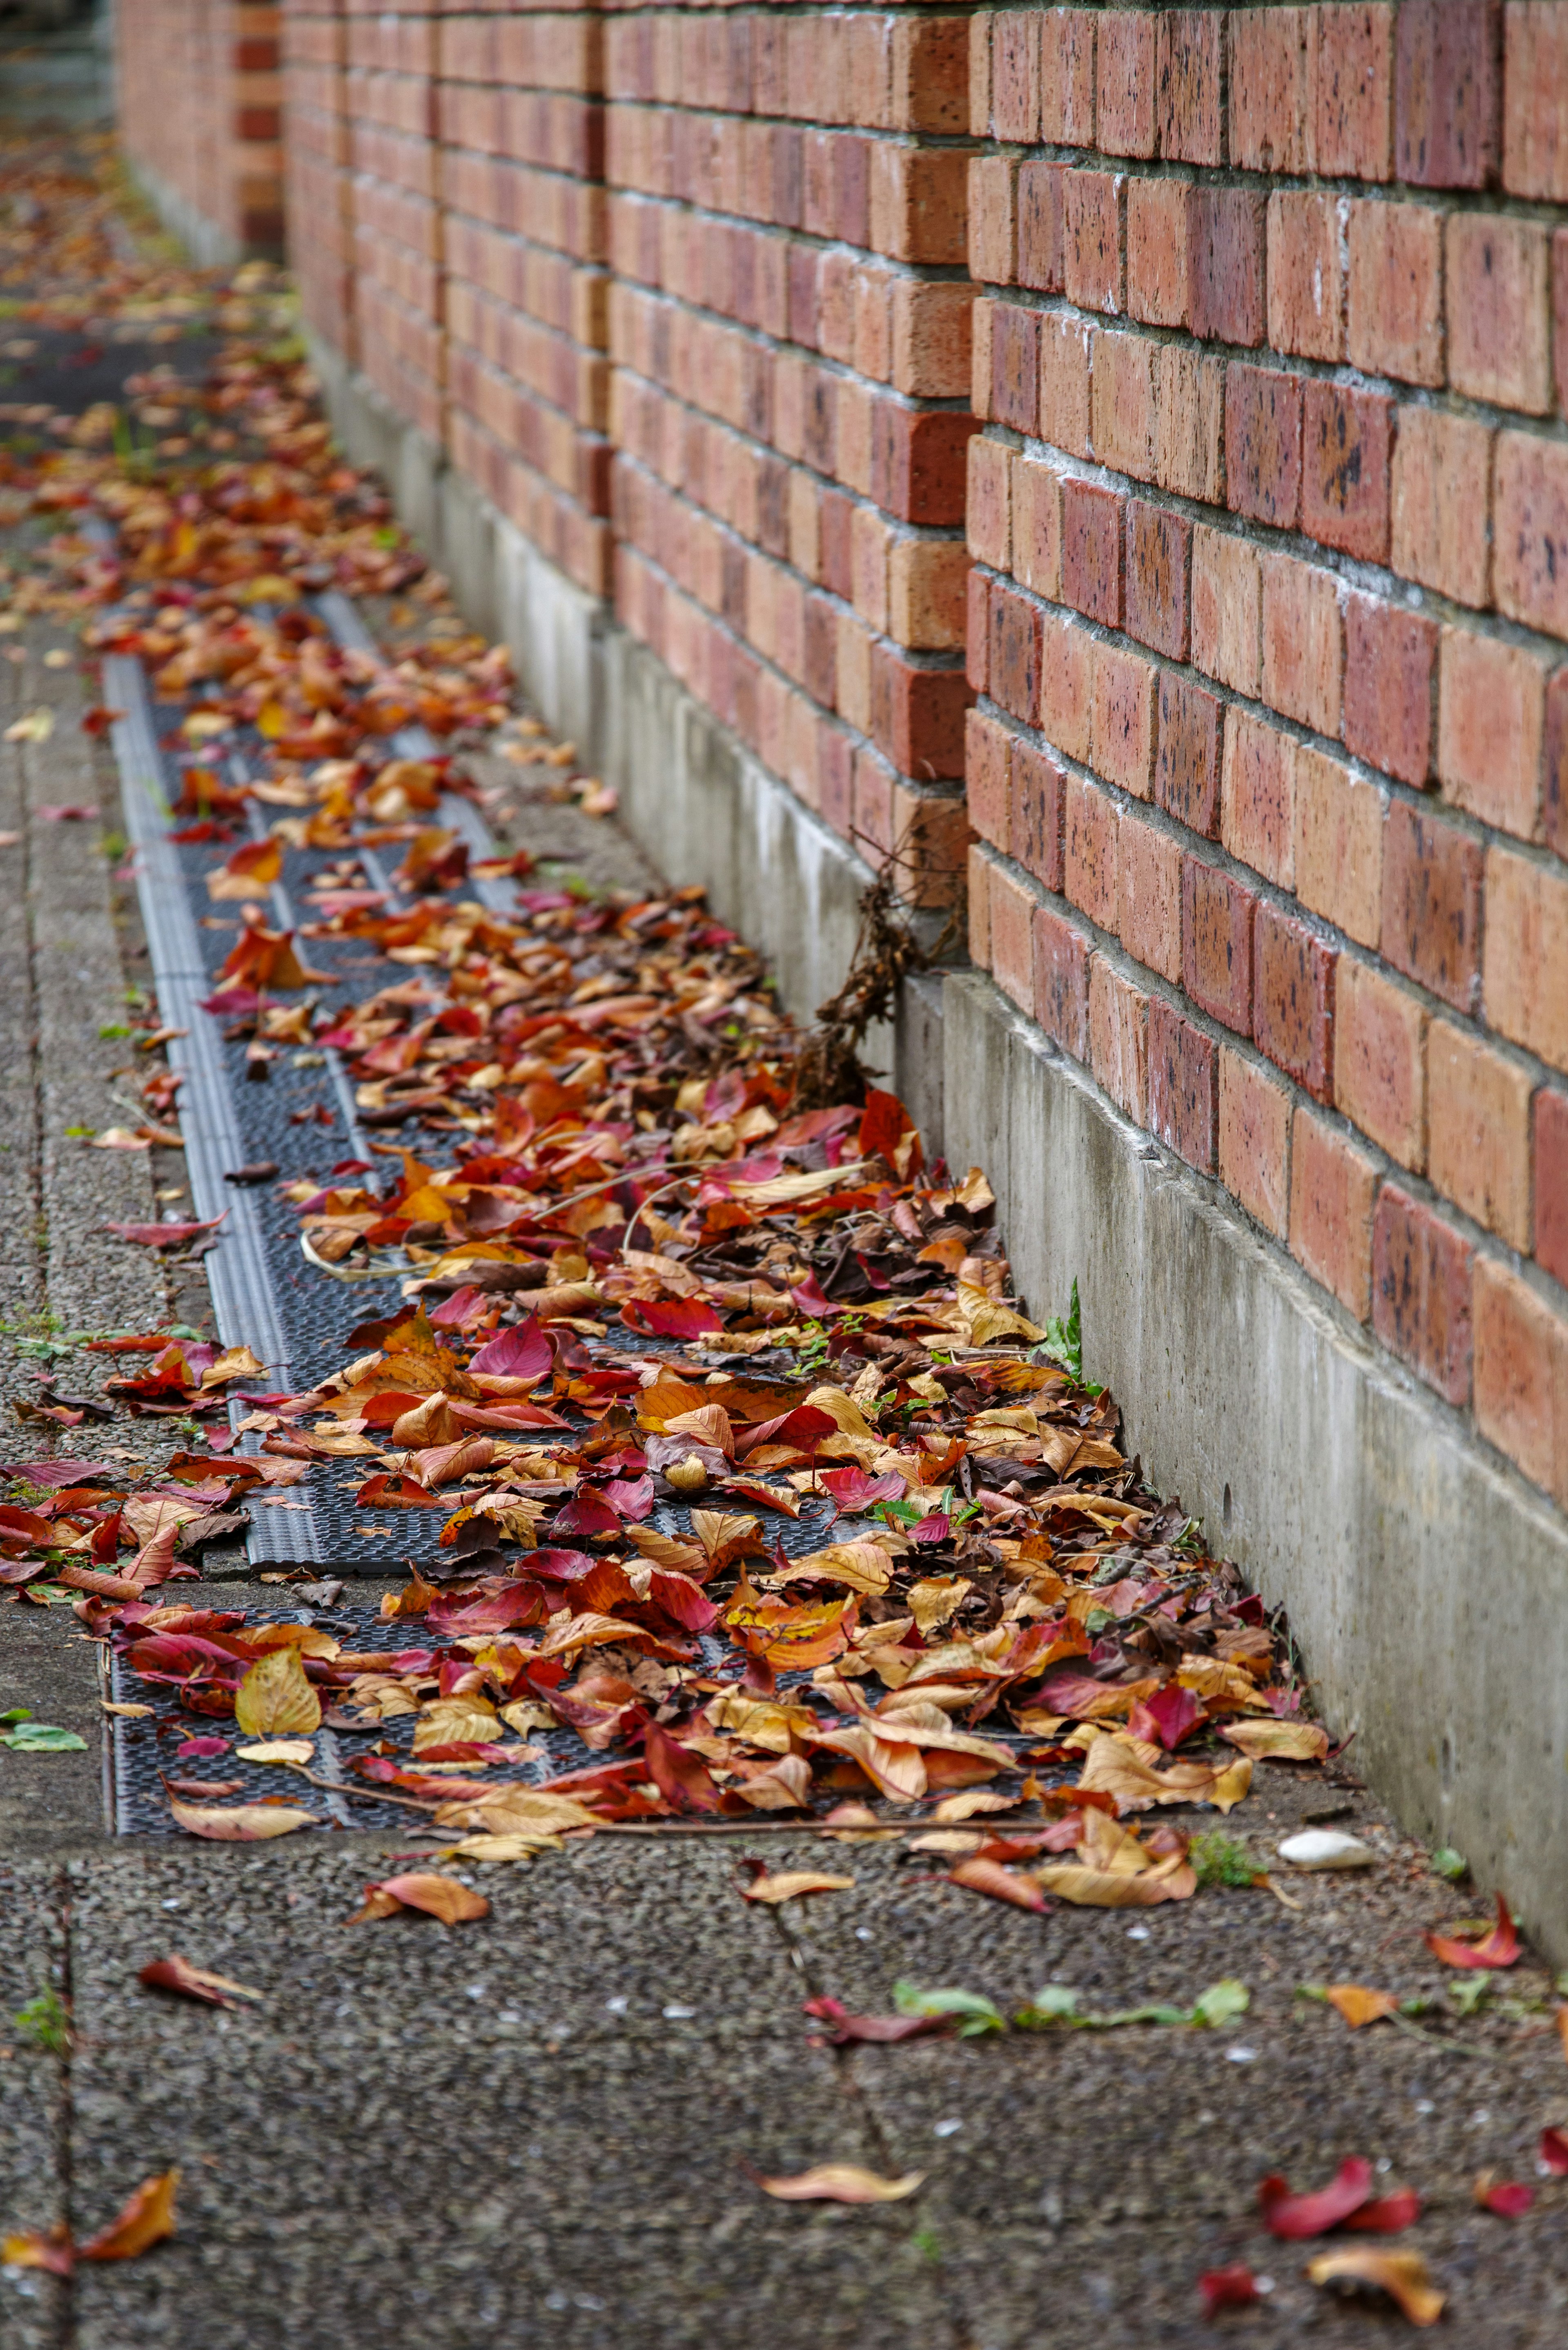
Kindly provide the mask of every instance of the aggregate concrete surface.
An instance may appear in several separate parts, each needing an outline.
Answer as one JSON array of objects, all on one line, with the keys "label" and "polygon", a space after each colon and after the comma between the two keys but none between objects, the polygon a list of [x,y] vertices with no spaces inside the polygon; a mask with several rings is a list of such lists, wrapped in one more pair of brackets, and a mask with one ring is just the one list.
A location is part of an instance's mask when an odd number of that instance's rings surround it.
[{"label": "aggregate concrete surface", "polygon": [[[1384,2022],[1355,2033],[1299,1987],[1353,1981],[1410,1995],[1443,1986],[1422,1932],[1478,1905],[1439,1881],[1342,1762],[1325,1773],[1265,1765],[1225,1830],[1262,1866],[1291,1825],[1326,1814],[1374,1844],[1379,1865],[1357,1877],[1279,1877],[1295,1908],[1259,1888],[1216,1889],[1151,1912],[1015,1911],[948,1883],[940,1855],[804,1835],[597,1836],[481,1878],[492,1915],[451,1931],[421,1916],[348,1926],[366,1886],[406,1849],[392,1836],[335,1830],[249,1850],[105,1834],[97,1658],[69,1610],[0,1604],[0,1702],[80,1730],[86,1752],[0,1758],[0,2228],[99,2227],[149,2174],[179,2165],[179,2234],[138,2261],[79,2266],[73,2281],[0,2267],[0,2342],[8,2350],[466,2350],[491,2339],[594,2350],[755,2345],[759,2350],[1179,2350],[1228,2337],[1272,2350],[1304,2338],[1345,2350],[1406,2331],[1387,2303],[1329,2298],[1303,2279],[1311,2246],[1275,2242],[1257,2224],[1255,2186],[1272,2169],[1317,2187],[1351,2154],[1423,2196],[1422,2218],[1394,2244],[1427,2255],[1457,2343],[1532,2350],[1568,2339],[1568,2182],[1535,2178],[1538,2132],[1568,2120],[1568,2078],[1548,1972],[1530,1957],[1494,1986],[1518,2003],[1457,2022],[1441,1999],[1424,2039]],[[35,1390],[30,1332],[150,1322],[200,1296],[99,1231],[106,1219],[150,1216],[164,1160],[85,1148],[65,1128],[109,1123],[123,1048],[97,1035],[147,967],[103,837],[119,824],[111,767],[76,726],[89,683],[41,658],[66,632],[31,622],[0,662],[0,719],[48,701],[58,715],[50,743],[0,747],[0,1376],[6,1402]],[[1071,1983],[1096,2012],[1157,1999],[1185,2005],[1222,1976],[1248,1985],[1251,2010],[1228,2027],[1065,2031],[836,2051],[813,2044],[802,2001],[824,1993],[885,2013],[899,1979],[982,1992],[1009,2012],[1051,1983]],[[605,881],[646,873],[632,844],[495,759],[481,775],[516,804],[506,836]],[[909,2199],[876,2209],[770,2201],[755,2178],[832,2159],[925,2178]],[[262,1993],[227,2014],[143,1990],[138,1970],[175,1950]],[[853,1890],[763,1911],[741,1899],[746,1856],[852,1875]],[[159,1442],[144,1422],[47,1433],[5,1414],[0,1455]],[[1272,2282],[1262,2305],[1204,2323],[1198,2274],[1241,2260]],[[1508,2222],[1476,2208],[1472,2182],[1487,2168],[1539,2187],[1533,2210]],[[51,2054],[17,2016],[50,1988],[69,2005],[69,2048]],[[99,822],[48,822],[42,805],[99,805]],[[234,1604],[228,1585],[182,1586],[182,1596]],[[79,1352],[59,1367],[72,1388],[97,1375]]]}]

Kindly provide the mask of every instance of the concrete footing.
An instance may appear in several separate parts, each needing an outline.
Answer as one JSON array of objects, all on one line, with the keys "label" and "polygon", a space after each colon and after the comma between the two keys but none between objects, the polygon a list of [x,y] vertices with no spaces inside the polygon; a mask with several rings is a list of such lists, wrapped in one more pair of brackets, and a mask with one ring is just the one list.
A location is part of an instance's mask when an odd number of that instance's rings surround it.
[{"label": "concrete footing", "polygon": [[[1550,1952],[1568,1960],[1568,1874],[1555,1859],[1568,1843],[1568,1533],[1550,1507],[1383,1354],[1211,1185],[1137,1130],[981,973],[936,972],[907,984],[893,1033],[870,1041],[936,1150],[958,1168],[983,1164],[996,1190],[1020,1292],[1039,1315],[1064,1309],[1075,1277],[1081,1287],[1086,1369],[1121,1401],[1127,1442],[1158,1489],[1180,1492],[1216,1550],[1235,1558],[1269,1603],[1285,1605],[1324,1720],[1412,1831],[1463,1851],[1484,1883],[1501,1886]],[[867,868],[596,601],[568,581],[338,358],[322,347],[314,353],[337,433],[355,461],[377,465],[472,620],[509,644],[524,686],[544,714],[619,792],[627,827],[671,881],[703,883],[718,913],[769,957],[788,1008],[806,1015],[840,983],[850,959]]]}]

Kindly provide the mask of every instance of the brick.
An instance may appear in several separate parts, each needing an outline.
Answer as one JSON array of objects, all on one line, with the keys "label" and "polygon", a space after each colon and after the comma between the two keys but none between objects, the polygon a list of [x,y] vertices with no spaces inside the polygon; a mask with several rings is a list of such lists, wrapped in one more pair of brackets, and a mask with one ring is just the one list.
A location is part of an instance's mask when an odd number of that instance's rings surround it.
[{"label": "brick", "polygon": [[1233,704],[1227,710],[1221,797],[1220,838],[1229,853],[1282,888],[1291,890],[1294,884],[1294,801],[1297,745],[1293,737]]},{"label": "brick", "polygon": [[1483,1255],[1474,1262],[1472,1295],[1474,1405],[1478,1430],[1531,1479],[1562,1503],[1568,1502],[1568,1323],[1518,1275]]},{"label": "brick", "polygon": [[1006,855],[1010,850],[1012,736],[1003,727],[976,710],[966,712],[966,793],[971,822],[975,831]]},{"label": "brick", "polygon": [[1498,608],[1509,617],[1558,636],[1568,632],[1568,448],[1535,435],[1504,432],[1496,446],[1494,507],[1494,594]]},{"label": "brick", "polygon": [[1064,846],[1064,895],[1100,928],[1116,932],[1119,889],[1118,839],[1120,820],[1116,806],[1108,794],[1092,783],[1068,775],[1065,782]]},{"label": "brick", "polygon": [[971,417],[952,411],[911,410],[885,396],[874,403],[870,494],[885,514],[903,522],[944,525],[961,524],[964,514],[968,442],[976,428]]},{"label": "brick", "polygon": [[993,581],[989,604],[990,645],[987,663],[990,695],[1012,714],[1030,724],[1038,721],[1042,655],[1042,614],[1037,604]]},{"label": "brick", "polygon": [[1225,392],[1225,434],[1228,501],[1231,510],[1285,529],[1294,525],[1300,500],[1302,468],[1302,382],[1298,377],[1247,365],[1232,364],[1227,370]]},{"label": "brick", "polygon": [[[959,285],[898,278],[892,284],[890,307],[890,377],[895,390],[910,397],[965,398],[971,383],[973,289]],[[879,372],[862,359],[857,338],[857,363],[864,372]]]},{"label": "brick", "polygon": [[1372,1224],[1377,1170],[1373,1158],[1302,1107],[1296,1110],[1293,1130],[1290,1247],[1298,1263],[1363,1324],[1371,1312]]},{"label": "brick", "polygon": [[1546,671],[1535,653],[1460,628],[1444,627],[1439,659],[1438,771],[1445,797],[1479,818],[1526,839],[1536,837],[1540,820]]},{"label": "brick", "polygon": [[1414,787],[1422,787],[1428,780],[1432,754],[1435,685],[1439,632],[1437,622],[1374,597],[1352,593],[1345,600],[1345,658],[1344,696],[1344,734],[1348,750]]},{"label": "brick", "polygon": [[1443,381],[1442,214],[1424,204],[1354,201],[1349,207],[1346,348],[1353,366],[1417,384],[1438,386]]},{"label": "brick", "polygon": [[1026,435],[1035,432],[1038,417],[1040,323],[1038,312],[999,302],[992,315],[992,371],[991,411],[992,419]]},{"label": "brick", "polygon": [[1299,173],[1314,169],[1312,147],[1314,120],[1313,91],[1318,8],[1306,6],[1236,8],[1230,13],[1230,161],[1236,169],[1270,172]]},{"label": "brick", "polygon": [[1568,670],[1558,670],[1547,690],[1543,768],[1544,828],[1547,840],[1559,856],[1568,859]]},{"label": "brick", "polygon": [[1012,283],[1016,277],[1017,193],[1017,164],[1009,158],[974,155],[969,159],[967,202],[967,260],[971,276],[980,283],[1002,285]]},{"label": "brick", "polygon": [[[919,664],[903,657],[897,648],[879,644],[873,654],[872,684],[873,736],[879,749],[901,774],[937,780],[961,778],[963,771],[963,722],[971,693],[961,671]],[[997,636],[993,618],[992,649]]]},{"label": "brick", "polygon": [[1087,764],[1091,756],[1095,641],[1087,630],[1062,612],[1045,615],[1040,723],[1043,731],[1058,750],[1070,758]]},{"label": "brick", "polygon": [[1014,514],[1012,567],[1020,582],[1054,602],[1060,596],[1062,536],[1062,476],[1054,467],[1016,452],[1012,463],[1012,505]]},{"label": "brick", "polygon": [[1089,1053],[1089,949],[1086,938],[1069,922],[1048,907],[1036,906],[1033,917],[1034,1017],[1048,1035],[1079,1062],[1086,1064]]},{"label": "brick", "polygon": [[1191,525],[1172,511],[1136,498],[1127,502],[1126,518],[1125,600],[1127,633],[1175,660],[1185,660],[1188,648],[1189,580]]},{"label": "brick", "polygon": [[991,130],[997,139],[1012,143],[1032,144],[1040,137],[1040,18],[1035,11],[1005,11],[992,16],[991,72]]},{"label": "brick", "polygon": [[1388,398],[1315,380],[1307,383],[1303,396],[1302,526],[1310,536],[1362,560],[1381,563],[1387,558],[1390,524],[1390,454],[1394,428],[1394,402]]},{"label": "brick", "polygon": [[1535,1097],[1533,1157],[1534,1253],[1542,1269],[1568,1286],[1568,1095],[1545,1087]]},{"label": "brick", "polygon": [[1490,602],[1490,520],[1492,432],[1480,422],[1407,406],[1402,409],[1391,473],[1391,561],[1396,571],[1478,609]]},{"label": "brick", "polygon": [[1493,1029],[1538,1055],[1553,1068],[1568,1071],[1568,874],[1539,866],[1511,851],[1495,847],[1488,850],[1485,873],[1486,917],[1482,963],[1483,998],[1487,1021]]},{"label": "brick", "polygon": [[1182,948],[1182,856],[1179,839],[1129,810],[1121,816],[1118,848],[1118,907],[1116,926],[1126,951],[1171,983],[1180,983]]},{"label": "brick", "polygon": [[942,265],[964,262],[968,159],[962,149],[936,147],[907,148],[878,140],[870,143],[868,244],[872,250],[900,261]]},{"label": "brick", "polygon": [[1143,481],[1152,481],[1156,469],[1158,419],[1158,363],[1160,348],[1147,337],[1106,331],[1096,335],[1091,374],[1091,432],[1096,456],[1103,464]]},{"label": "brick", "polygon": [[1256,550],[1241,537],[1200,525],[1193,530],[1190,611],[1191,659],[1196,667],[1250,698],[1258,695],[1261,669],[1262,577]]},{"label": "brick", "polygon": [[1336,576],[1282,554],[1261,556],[1262,588],[1262,695],[1272,707],[1327,736],[1338,736],[1342,722],[1343,632]]},{"label": "brick", "polygon": [[1332,195],[1299,191],[1277,191],[1269,198],[1267,214],[1268,339],[1274,349],[1327,361],[1340,360],[1344,353],[1345,274],[1342,264],[1338,200]]},{"label": "brick", "polygon": [[1033,1009],[1033,919],[1037,903],[1024,884],[1002,867],[992,864],[987,880],[992,972],[998,985],[1026,1014]]},{"label": "brick", "polygon": [[1496,41],[1497,0],[1402,0],[1397,22],[1395,92],[1395,164],[1399,179],[1427,187],[1480,189],[1497,168],[1500,88]]},{"label": "brick", "polygon": [[963,547],[957,541],[895,536],[888,557],[888,632],[901,647],[926,651],[961,650],[965,639],[964,597],[969,567]]},{"label": "brick", "polygon": [[1035,157],[1020,163],[1017,188],[1017,279],[1025,287],[1049,293],[1062,293],[1064,284],[1064,167]]},{"label": "brick", "polygon": [[[987,692],[989,682],[990,618],[989,608],[991,583],[988,574],[977,567],[971,567],[966,583],[965,642],[965,676],[977,693]],[[845,660],[841,650],[839,661],[840,701],[838,706],[843,715],[852,715],[844,697]]]},{"label": "brick", "polygon": [[1002,443],[976,433],[967,446],[966,542],[974,559],[1003,572],[1011,568],[1012,469],[1010,450]]},{"label": "brick", "polygon": [[1257,902],[1255,895],[1226,873],[1189,855],[1183,858],[1181,882],[1181,971],[1183,986],[1195,1003],[1226,1026],[1246,1036],[1252,1032],[1252,932]]},{"label": "brick", "polygon": [[1057,6],[1043,11],[1041,17],[1041,137],[1046,143],[1091,148],[1095,142],[1096,68],[1095,64],[1096,12]]},{"label": "brick", "polygon": [[1104,154],[1147,159],[1155,153],[1157,141],[1157,67],[1156,16],[1152,10],[1103,11],[1098,26],[1096,74],[1096,143]]},{"label": "brick", "polygon": [[1089,1029],[1090,1064],[1096,1080],[1119,1108],[1140,1127],[1147,1123],[1147,996],[1113,969],[1101,954],[1091,957],[1089,978]]},{"label": "brick", "polygon": [[1118,316],[1125,307],[1124,229],[1123,224],[1125,182],[1118,173],[1069,169],[1064,180],[1064,281],[1068,298],[1085,309]]},{"label": "brick", "polygon": [[1327,1102],[1332,1094],[1332,1043],[1335,956],[1299,920],[1262,901],[1255,912],[1253,937],[1253,1036],[1262,1052],[1318,1100]]},{"label": "brick", "polygon": [[1532,0],[1532,5],[1511,0],[1506,9],[1501,177],[1504,188],[1512,195],[1559,203],[1568,201],[1568,16],[1549,0]]},{"label": "brick", "polygon": [[1218,1100],[1217,1046],[1160,999],[1149,1003],[1147,1020],[1148,1098],[1149,1127],[1157,1138],[1200,1172],[1212,1173],[1215,1163]]},{"label": "brick", "polygon": [[1163,10],[1158,18],[1157,68],[1159,152],[1168,160],[1215,166],[1224,161],[1222,86],[1224,16],[1217,8]]},{"label": "brick", "polygon": [[1287,1088],[1222,1043],[1218,1055],[1218,1154],[1220,1179],[1248,1213],[1273,1236],[1283,1239],[1288,1230],[1291,1097]]},{"label": "brick", "polygon": [[[982,11],[969,18],[969,127],[971,137],[983,140],[993,134],[991,88],[992,16]],[[879,96],[864,104],[857,99],[855,119],[872,124],[881,109],[880,88],[886,78],[885,55],[881,26],[867,25],[862,36],[870,38]]]},{"label": "brick", "polygon": [[1266,328],[1265,279],[1266,229],[1264,199],[1248,190],[1204,185],[1192,188],[1189,208],[1189,280],[1192,333],[1197,337],[1251,348],[1262,342]]},{"label": "brick", "polygon": [[1449,1022],[1434,1022],[1428,1040],[1428,1173],[1433,1184],[1480,1223],[1522,1252],[1529,1249],[1531,1223],[1531,1115],[1532,1083],[1527,1070]]},{"label": "brick", "polygon": [[1064,312],[1047,313],[1042,319],[1041,359],[1040,432],[1042,439],[1066,452],[1085,459],[1090,455],[1091,354],[1095,330]]},{"label": "brick", "polygon": [[1122,501],[1116,492],[1069,476],[1063,482],[1062,590],[1064,600],[1088,618],[1112,628],[1120,626],[1122,610]]},{"label": "brick", "polygon": [[1374,1223],[1373,1268],[1373,1325],[1377,1336],[1449,1403],[1462,1406],[1469,1400],[1471,1363],[1471,1246],[1431,1210],[1394,1185],[1386,1185],[1378,1197]]},{"label": "brick", "polygon": [[992,969],[992,952],[989,913],[989,883],[992,867],[977,843],[968,850],[967,874],[968,883],[967,907],[968,945],[971,958],[980,969]]},{"label": "brick", "polygon": [[1092,763],[1099,774],[1141,800],[1150,797],[1156,739],[1158,672],[1152,664],[1116,643],[1097,641],[1093,653],[1093,722]]},{"label": "brick", "polygon": [[1454,825],[1396,799],[1390,804],[1385,827],[1381,951],[1388,962],[1461,1012],[1474,1012],[1480,1004],[1482,860],[1481,847]]},{"label": "brick", "polygon": [[1339,762],[1303,744],[1296,762],[1294,866],[1297,898],[1365,946],[1376,947],[1381,926],[1384,796],[1376,785],[1356,776]]},{"label": "brick", "polygon": [[1417,1173],[1425,1168],[1427,1151],[1426,1037],[1428,1019],[1419,999],[1371,966],[1344,956],[1336,973],[1334,1056],[1334,1101],[1345,1116],[1403,1165]]},{"label": "brick", "polygon": [[961,134],[968,122],[968,19],[956,16],[901,19],[895,22],[889,129]]},{"label": "brick", "polygon": [[1188,218],[1189,190],[1184,182],[1168,179],[1134,179],[1128,185],[1127,211],[1127,275],[1128,315],[1136,320],[1157,326],[1180,329],[1189,324],[1190,250]]},{"label": "brick", "polygon": [[1225,361],[1173,343],[1161,346],[1158,355],[1158,437],[1156,478],[1160,488],[1206,503],[1220,501],[1224,493],[1221,440]]},{"label": "brick", "polygon": [[1533,414],[1544,414],[1552,404],[1552,382],[1549,296],[1549,231],[1540,224],[1493,215],[1458,213],[1448,220],[1446,244],[1449,378],[1453,389],[1469,396]]},{"label": "brick", "polygon": [[1393,41],[1395,9],[1388,0],[1375,0],[1375,5],[1334,5],[1319,8],[1315,86],[1315,169],[1322,174],[1379,182],[1390,177],[1393,138]]},{"label": "brick", "polygon": [[1219,699],[1170,671],[1161,671],[1159,685],[1158,741],[1155,775],[1155,801],[1169,815],[1211,838],[1219,828],[1222,705]]},{"label": "brick", "polygon": [[1064,879],[1064,825],[1065,777],[1055,761],[1032,744],[1016,741],[1012,745],[1011,764],[1012,798],[1009,825],[1011,854],[1048,889],[1060,893]]},{"label": "brick", "polygon": [[971,407],[972,415],[980,423],[990,421],[992,374],[991,345],[992,319],[998,305],[993,299],[981,296],[975,298],[971,317]]}]

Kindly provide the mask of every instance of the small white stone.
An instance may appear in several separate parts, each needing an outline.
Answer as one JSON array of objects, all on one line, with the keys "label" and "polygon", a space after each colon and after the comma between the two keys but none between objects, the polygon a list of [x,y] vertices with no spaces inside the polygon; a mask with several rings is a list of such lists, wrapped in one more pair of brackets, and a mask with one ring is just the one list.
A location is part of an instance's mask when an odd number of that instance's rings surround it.
[{"label": "small white stone", "polygon": [[1283,1839],[1277,1847],[1280,1856],[1292,1866],[1305,1870],[1325,1871],[1366,1868],[1376,1865],[1377,1856],[1369,1846],[1355,1835],[1330,1829],[1310,1829]]},{"label": "small white stone", "polygon": [[1243,2044],[1233,2044],[1226,2050],[1227,2060],[1234,2064],[1249,2064],[1257,2060],[1257,2051],[1250,2046]]},{"label": "small white stone", "polygon": [[694,2018],[698,2012],[694,2007],[679,2003],[671,2003],[664,2006],[661,2012],[666,2020],[689,2020]]},{"label": "small white stone", "polygon": [[961,2117],[949,2117],[939,2121],[933,2125],[933,2135],[941,2139],[954,2135],[965,2126]]},{"label": "small white stone", "polygon": [[1150,1939],[1150,1929],[1147,1925],[1133,1925],[1127,1929],[1127,1938],[1138,1940],[1147,1940]]}]

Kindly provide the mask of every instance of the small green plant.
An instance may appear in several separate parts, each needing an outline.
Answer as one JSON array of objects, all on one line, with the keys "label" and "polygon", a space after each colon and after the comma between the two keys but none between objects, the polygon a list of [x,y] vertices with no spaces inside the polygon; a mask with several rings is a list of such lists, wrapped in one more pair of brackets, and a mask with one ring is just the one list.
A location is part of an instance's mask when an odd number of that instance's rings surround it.
[{"label": "small green plant", "polygon": [[913,2233],[910,2241],[915,2250],[932,2266],[940,2266],[943,2258],[939,2239],[933,2228],[926,2224]]},{"label": "small green plant", "polygon": [[1428,1856],[1428,1866],[1433,1874],[1451,1883],[1459,1883],[1469,1873],[1469,1864],[1463,1856],[1455,1848],[1444,1846],[1436,1849]]},{"label": "small green plant", "polygon": [[1029,1360],[1054,1365],[1096,1399],[1104,1392],[1103,1386],[1085,1379],[1083,1371],[1082,1321],[1078,1285],[1075,1276],[1071,1288],[1069,1312],[1064,1321],[1058,1315],[1049,1321],[1044,1339],[1031,1351]]},{"label": "small green plant", "polygon": [[71,2041],[69,2012],[58,1993],[51,1987],[43,1991],[16,2012],[14,2022],[20,2033],[40,2049],[60,2059],[69,2055]]},{"label": "small green plant", "polygon": [[1080,2011],[1078,1991],[1065,1985],[1046,1985],[1031,2004],[1014,2013],[1013,2023],[1020,2029],[1039,2031],[1058,2027],[1100,2031],[1143,2025],[1170,2028],[1218,2029],[1246,2013],[1251,2004],[1249,1989],[1237,1979],[1224,1979],[1206,1989],[1189,2009],[1157,2002],[1125,2011],[1101,2014]]},{"label": "small green plant", "polygon": [[1251,1887],[1259,1881],[1260,1872],[1243,1844],[1221,1831],[1214,1830],[1195,1836],[1188,1856],[1200,1889]]},{"label": "small green plant", "polygon": [[100,1025],[98,1031],[99,1039],[105,1041],[120,1041],[130,1038],[135,1032],[128,1023],[109,1023]]},{"label": "small green plant", "polygon": [[1486,2003],[1493,1978],[1490,1970],[1482,1970],[1450,1978],[1447,1987],[1449,2000],[1455,2012],[1463,2019],[1479,2013]]},{"label": "small green plant", "polygon": [[893,1987],[894,2006],[900,2014],[958,2019],[958,2037],[970,2038],[1007,2031],[1006,2019],[990,2000],[956,1987],[923,1991],[908,1980],[899,1980]]},{"label": "small green plant", "polygon": [[130,846],[127,837],[118,830],[112,830],[101,836],[99,845],[99,852],[109,863],[118,863],[126,854]]}]

